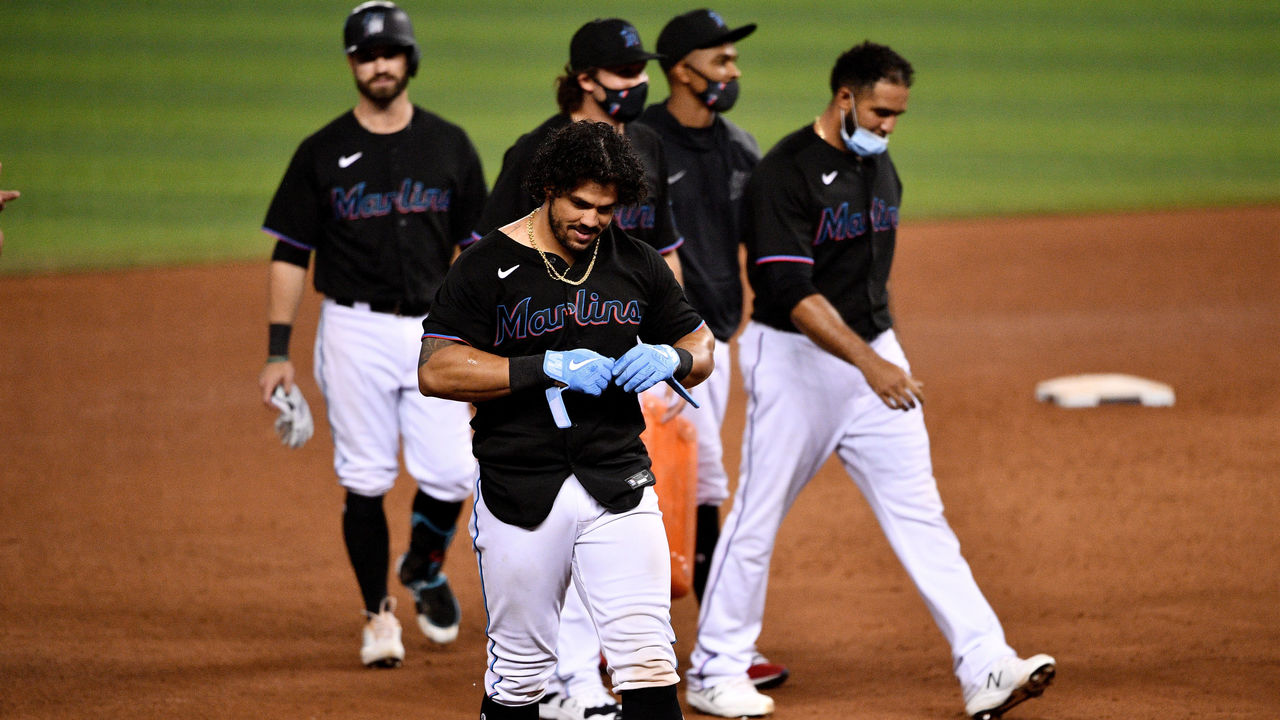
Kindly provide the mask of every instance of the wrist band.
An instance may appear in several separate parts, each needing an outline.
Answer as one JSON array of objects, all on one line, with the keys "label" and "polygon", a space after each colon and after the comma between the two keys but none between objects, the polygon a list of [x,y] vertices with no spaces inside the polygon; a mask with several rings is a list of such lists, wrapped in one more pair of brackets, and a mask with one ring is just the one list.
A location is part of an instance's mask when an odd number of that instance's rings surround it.
[{"label": "wrist band", "polygon": [[532,355],[515,357],[508,359],[509,373],[509,387],[513,393],[529,389],[550,387],[552,383],[551,379],[543,373],[543,355]]},{"label": "wrist band", "polygon": [[287,360],[288,358],[291,333],[292,328],[291,324],[279,323],[270,323],[268,335],[268,354],[269,358],[281,358]]},{"label": "wrist band", "polygon": [[693,359],[691,353],[687,350],[676,346],[674,349],[679,359],[677,367],[672,376],[678,380],[683,380],[692,371]]}]

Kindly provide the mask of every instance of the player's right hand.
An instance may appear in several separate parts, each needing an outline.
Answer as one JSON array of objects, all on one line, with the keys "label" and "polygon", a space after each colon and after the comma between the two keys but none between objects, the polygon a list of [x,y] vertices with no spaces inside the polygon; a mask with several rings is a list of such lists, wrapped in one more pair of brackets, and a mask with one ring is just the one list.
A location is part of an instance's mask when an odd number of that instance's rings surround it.
[{"label": "player's right hand", "polygon": [[277,386],[283,387],[286,393],[291,392],[294,386],[295,374],[295,368],[290,360],[269,362],[264,365],[259,377],[259,384],[263,404],[272,411],[276,411],[277,407],[272,401],[272,394]]},{"label": "player's right hand", "polygon": [[588,349],[581,348],[563,351],[546,351],[544,355],[543,371],[551,379],[564,384],[568,389],[597,396],[607,387],[611,379],[614,360]]}]

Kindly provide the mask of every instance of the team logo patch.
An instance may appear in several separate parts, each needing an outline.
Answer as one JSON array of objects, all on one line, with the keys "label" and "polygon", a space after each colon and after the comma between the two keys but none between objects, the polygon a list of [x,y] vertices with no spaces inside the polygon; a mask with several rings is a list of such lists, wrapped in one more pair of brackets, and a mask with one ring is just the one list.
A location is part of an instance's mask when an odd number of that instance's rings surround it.
[{"label": "team logo patch", "polygon": [[385,13],[372,12],[365,15],[364,24],[365,37],[382,33],[385,26]]},{"label": "team logo patch", "polygon": [[640,39],[637,31],[634,27],[626,26],[620,32],[626,48],[634,47],[640,45]]},{"label": "team logo patch", "polygon": [[717,26],[722,28],[726,27],[725,21],[716,12],[712,11],[708,11],[707,16],[715,22]]}]

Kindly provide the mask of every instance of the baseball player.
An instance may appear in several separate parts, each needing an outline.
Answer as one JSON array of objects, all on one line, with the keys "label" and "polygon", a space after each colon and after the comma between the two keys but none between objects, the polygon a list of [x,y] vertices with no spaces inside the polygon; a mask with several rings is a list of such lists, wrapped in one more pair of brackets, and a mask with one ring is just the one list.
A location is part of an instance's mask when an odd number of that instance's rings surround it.
[{"label": "baseball player", "polygon": [[269,358],[258,379],[264,403],[269,405],[275,388],[292,389],[296,373],[288,355],[290,331],[300,302],[311,255],[315,254],[314,288],[324,295],[315,346],[315,375],[326,402],[334,441],[335,471],[346,492],[342,533],[367,613],[360,658],[368,666],[397,667],[405,653],[393,598],[388,595],[389,537],[381,498],[393,487],[402,442],[406,469],[417,481],[409,551],[400,558],[398,576],[415,597],[420,628],[434,643],[451,643],[458,632],[459,609],[441,566],[477,467],[468,450],[470,409],[463,403],[423,397],[417,392],[415,352],[420,339],[420,323],[460,241],[469,236],[487,193],[478,155],[464,130],[409,102],[406,87],[418,68],[420,54],[407,13],[390,2],[366,2],[350,12],[344,27],[345,51],[360,94],[355,107],[300,143],[267,212],[263,229],[277,239],[269,272]]},{"label": "baseball player", "polygon": [[474,451],[480,466],[471,525],[489,622],[482,719],[535,718],[556,661],[559,619],[571,578],[599,633],[624,716],[660,720],[681,718],[670,615],[669,551],[645,450],[639,436],[645,426],[636,394],[670,378],[692,387],[712,371],[712,335],[686,300],[672,273],[656,251],[613,226],[616,211],[644,200],[644,168],[625,138],[607,123],[574,122],[553,133],[534,155],[525,188],[543,197],[535,211],[488,234],[460,257],[443,282],[425,322],[418,380],[424,394],[474,402]]},{"label": "baseball player", "polygon": [[[8,202],[17,198],[21,195],[20,191],[12,190],[0,190],[0,211],[2,211],[7,203]],[[0,252],[2,252],[4,235],[2,231],[0,231]]]},{"label": "baseball player", "polygon": [[[682,242],[672,219],[667,194],[668,170],[661,139],[651,129],[633,122],[644,109],[648,86],[647,63],[658,56],[646,51],[635,27],[624,19],[612,18],[588,21],[572,35],[565,73],[557,79],[557,103],[560,111],[520,138],[504,154],[503,164],[472,239],[525,215],[544,202],[540,192],[531,194],[522,186],[537,148],[555,131],[575,121],[588,120],[606,123],[627,137],[643,163],[647,193],[644,200],[618,207],[611,224],[659,251],[679,279],[679,260],[676,250]],[[578,720],[585,711],[602,720],[619,706],[601,685],[599,669],[599,639],[576,593],[571,592],[562,618],[558,668],[550,691],[544,699],[542,713],[547,720]]]},{"label": "baseball player", "polygon": [[[696,429],[698,459],[696,537],[693,584],[696,596],[701,600],[710,562],[719,534],[719,507],[728,497],[728,479],[724,470],[721,431],[729,393],[730,341],[741,323],[743,297],[739,258],[743,188],[761,154],[754,138],[722,115],[736,104],[740,74],[736,43],[756,30],[754,23],[731,29],[718,13],[702,8],[679,15],[665,24],[655,45],[671,92],[664,102],[649,106],[638,121],[656,131],[663,142],[668,164],[668,191],[675,220],[685,240],[678,250],[686,295],[716,337],[715,361],[722,370],[690,392],[702,409],[687,414]],[[788,670],[756,653],[747,673],[758,688],[774,687],[787,679]]]},{"label": "baseball player", "polygon": [[1021,660],[1007,644],[1000,623],[978,587],[946,519],[931,466],[928,438],[922,414],[922,385],[913,377],[895,334],[889,308],[888,287],[902,186],[887,150],[888,137],[907,108],[912,65],[888,47],[866,41],[840,56],[831,74],[831,102],[815,121],[785,137],[765,156],[748,182],[745,226],[749,278],[756,295],[751,320],[740,339],[740,355],[748,401],[739,486],[714,557],[700,612],[698,637],[687,676],[689,704],[705,713],[728,717],[766,715],[775,705],[748,682],[746,672],[763,617],[768,569],[777,530],[795,499],[833,451],[870,503],[879,523],[950,645],[968,715],[993,719],[1028,697],[1039,695],[1054,676],[1055,660],[1046,654]]}]

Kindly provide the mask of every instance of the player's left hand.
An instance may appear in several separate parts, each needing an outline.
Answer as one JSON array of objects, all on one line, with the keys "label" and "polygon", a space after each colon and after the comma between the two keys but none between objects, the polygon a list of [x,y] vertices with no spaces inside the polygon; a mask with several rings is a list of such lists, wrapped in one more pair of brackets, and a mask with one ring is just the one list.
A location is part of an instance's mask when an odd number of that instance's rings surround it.
[{"label": "player's left hand", "polygon": [[868,384],[886,406],[891,409],[906,411],[913,409],[924,402],[923,383],[915,379],[905,370],[899,366],[882,358],[876,357],[864,368],[860,367]]},{"label": "player's left hand", "polygon": [[614,363],[613,372],[615,383],[628,392],[643,392],[657,383],[672,377],[679,364],[679,356],[671,345],[653,345],[641,343],[633,347]]}]

